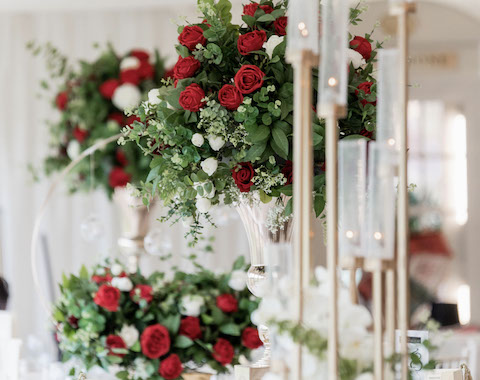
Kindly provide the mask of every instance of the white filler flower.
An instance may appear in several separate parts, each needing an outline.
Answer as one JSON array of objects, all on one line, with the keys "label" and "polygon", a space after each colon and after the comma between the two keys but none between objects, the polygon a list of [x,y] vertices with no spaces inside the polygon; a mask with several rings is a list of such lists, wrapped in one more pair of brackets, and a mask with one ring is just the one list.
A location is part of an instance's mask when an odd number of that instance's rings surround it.
[{"label": "white filler flower", "polygon": [[191,141],[193,145],[194,145],[197,147],[201,147],[204,143],[205,140],[202,134],[198,133],[195,133],[192,137]]},{"label": "white filler flower", "polygon": [[120,291],[124,292],[128,292],[132,290],[133,289],[133,285],[131,281],[128,277],[114,277],[112,280],[112,286],[117,287]]},{"label": "white filler flower", "polygon": [[203,171],[210,176],[212,176],[215,172],[216,171],[218,166],[218,160],[212,157],[210,157],[201,162],[201,166]]},{"label": "white filler flower", "polygon": [[348,63],[353,65],[354,69],[357,69],[366,64],[366,62],[362,55],[356,51],[352,49],[348,49],[347,51]]},{"label": "white filler flower", "polygon": [[141,95],[140,91],[137,86],[127,83],[120,86],[116,89],[112,98],[112,103],[119,109],[124,111],[125,110],[133,109],[139,105],[141,100]]},{"label": "white filler flower", "polygon": [[133,326],[127,325],[123,325],[119,335],[123,340],[127,346],[127,347],[131,347],[137,342],[139,337],[139,333],[137,329]]},{"label": "white filler flower", "polygon": [[247,275],[245,271],[241,270],[234,270],[231,274],[230,279],[228,283],[229,287],[233,289],[238,291],[242,291],[245,289],[246,285]]},{"label": "white filler flower", "polygon": [[285,36],[281,36],[273,35],[263,44],[263,47],[270,58],[271,60],[273,53],[273,52],[276,46],[283,42]]},{"label": "white filler flower", "polygon": [[159,99],[160,91],[157,87],[157,89],[153,89],[149,91],[148,96],[148,102],[153,105],[156,105],[160,103],[161,101],[160,97]]},{"label": "white filler flower", "polygon": [[113,264],[111,268],[111,272],[113,276],[119,276],[123,271],[123,267],[119,264]]},{"label": "white filler flower", "polygon": [[201,311],[201,307],[204,305],[204,300],[202,296],[196,295],[187,295],[182,298],[180,304],[180,311],[182,315],[189,316],[198,317]]},{"label": "white filler flower", "polygon": [[209,199],[205,198],[199,198],[198,200],[197,198],[196,204],[197,210],[201,213],[207,213],[211,208],[212,207],[211,202]]},{"label": "white filler flower", "polygon": [[140,61],[138,58],[131,56],[123,59],[120,64],[120,69],[123,70],[132,69],[136,69],[140,67]]},{"label": "white filler flower", "polygon": [[223,138],[223,137],[220,136],[208,135],[207,138],[212,149],[216,151],[218,151],[224,146],[225,142]]}]

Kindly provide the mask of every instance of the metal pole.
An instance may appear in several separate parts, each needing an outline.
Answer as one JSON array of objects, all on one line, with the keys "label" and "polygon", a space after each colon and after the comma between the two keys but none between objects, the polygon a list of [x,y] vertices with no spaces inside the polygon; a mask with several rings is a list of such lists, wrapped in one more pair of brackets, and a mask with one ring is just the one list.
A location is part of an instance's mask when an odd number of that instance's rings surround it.
[{"label": "metal pole", "polygon": [[374,339],[374,370],[375,380],[383,380],[384,365],[383,344],[383,312],[382,314],[383,307],[382,303],[383,303],[382,275],[381,261],[373,273],[373,293]]},{"label": "metal pole", "polygon": [[[394,269],[391,267],[386,270],[386,288],[385,321],[385,325],[387,344],[387,350],[386,355],[388,356],[392,355],[395,351],[395,339],[396,317],[396,274]],[[394,374],[390,367],[387,365],[386,374],[386,379],[390,380],[394,380]]]},{"label": "metal pole", "polygon": [[397,31],[400,67],[399,78],[399,100],[401,109],[400,116],[400,128],[399,145],[400,149],[399,158],[399,178],[397,232],[397,264],[398,286],[398,309],[400,336],[400,346],[402,379],[406,380],[408,377],[408,345],[407,338],[409,315],[408,253],[409,249],[408,208],[408,173],[407,169],[408,159],[407,155],[408,143],[408,132],[407,128],[408,112],[408,15],[414,8],[414,4],[400,3],[392,10],[396,13],[398,20],[398,26]]},{"label": "metal pole", "polygon": [[[312,67],[318,59],[308,49],[292,55],[290,59],[294,68],[294,118],[293,159],[294,175],[293,188],[294,234],[295,285],[295,309],[297,321],[301,323],[303,319],[304,307],[304,297],[303,290],[309,286],[311,267],[311,231],[313,159],[312,130]],[[296,358],[294,371],[295,379],[302,379],[302,348],[298,344],[295,354]]]},{"label": "metal pole", "polygon": [[327,252],[328,282],[330,290],[329,305],[328,346],[328,380],[336,380],[338,377],[338,310],[337,299],[338,295],[337,280],[338,254],[338,197],[337,149],[338,135],[337,117],[338,110],[336,105],[330,105],[326,113],[326,190],[327,202],[326,206],[327,210]]}]

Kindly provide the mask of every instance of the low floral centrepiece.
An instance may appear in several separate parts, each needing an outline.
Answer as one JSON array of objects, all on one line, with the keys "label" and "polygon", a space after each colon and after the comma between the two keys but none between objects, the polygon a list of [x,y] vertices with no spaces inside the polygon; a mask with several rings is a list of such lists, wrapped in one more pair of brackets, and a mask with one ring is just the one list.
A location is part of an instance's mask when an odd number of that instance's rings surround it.
[{"label": "low floral centrepiece", "polygon": [[250,320],[250,315],[259,305],[246,288],[245,260],[241,257],[235,263],[231,272],[217,275],[195,263],[197,272],[189,274],[175,269],[172,280],[167,279],[165,273],[156,272],[147,278],[140,273],[127,274],[125,267],[117,263],[95,266],[91,273],[83,266],[79,275],[64,276],[61,286],[61,296],[54,309],[53,317],[57,324],[57,334],[64,361],[74,358],[81,361],[86,370],[98,365],[123,380],[166,380],[181,379],[183,373],[207,367],[218,373],[229,372],[232,365],[238,364],[242,357],[248,358],[252,349],[262,346],[257,330]]},{"label": "low floral centrepiece", "polygon": [[[60,113],[60,118],[51,117],[49,123],[49,143],[51,150],[43,164],[43,171],[48,176],[63,169],[83,151],[97,142],[120,133],[122,127],[131,125],[139,117],[133,116],[125,116],[124,111],[137,107],[151,89],[160,86],[165,75],[163,62],[157,51],[153,57],[145,50],[132,50],[125,54],[118,54],[110,45],[99,54],[97,59],[90,61],[81,60],[72,64],[51,45],[39,46],[32,43],[29,46],[35,54],[43,54],[47,61],[50,78],[42,83],[43,88],[53,92],[52,104]],[[118,147],[114,142],[94,154],[93,161],[84,160],[76,167],[69,179],[69,186],[71,191],[80,189],[89,190],[95,187],[103,187],[109,196],[115,187],[125,186],[128,182],[139,183],[148,173],[149,160],[131,146]]]},{"label": "low floral centrepiece", "polygon": [[[171,210],[165,219],[185,219],[192,225],[191,234],[196,235],[201,227],[199,221],[201,216],[207,216],[211,206],[221,203],[231,204],[241,199],[269,201],[274,197],[292,196],[293,82],[293,68],[286,62],[285,55],[287,27],[286,2],[265,0],[244,4],[242,25],[232,24],[231,3],[227,0],[199,0],[199,9],[203,14],[199,22],[179,27],[177,51],[179,55],[169,85],[159,89],[158,96],[142,103],[134,113],[142,121],[133,123],[133,129],[126,128],[123,143],[128,140],[135,141],[151,159],[149,175],[141,187],[146,202],[157,194]],[[375,130],[376,83],[372,73],[377,49],[369,35],[363,36],[351,36],[348,62],[344,64],[349,67],[348,116],[339,123],[340,138],[372,138]],[[325,201],[325,146],[324,141],[325,125],[323,120],[319,120],[312,104],[314,160],[314,206],[317,217],[323,212]],[[351,9],[351,24],[357,24],[362,9],[358,6]],[[282,212],[277,214],[280,219],[291,214],[292,206],[291,200]],[[314,84],[318,79],[318,70],[314,71]],[[315,89],[314,101],[319,97]]]}]

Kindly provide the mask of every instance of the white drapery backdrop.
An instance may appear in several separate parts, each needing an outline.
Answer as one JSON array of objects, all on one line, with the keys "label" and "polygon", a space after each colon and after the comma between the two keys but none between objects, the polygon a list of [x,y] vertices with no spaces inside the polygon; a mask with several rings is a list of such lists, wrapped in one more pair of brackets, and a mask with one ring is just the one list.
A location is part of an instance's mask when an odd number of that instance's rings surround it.
[{"label": "white drapery backdrop", "polygon": [[[38,165],[47,152],[47,128],[44,120],[57,116],[46,98],[37,98],[40,91],[39,80],[47,78],[44,63],[40,58],[33,57],[25,48],[27,41],[34,40],[41,43],[49,41],[69,57],[89,59],[94,58],[98,52],[92,45],[96,42],[104,44],[109,40],[119,52],[126,52],[131,48],[159,49],[162,55],[169,57],[168,63],[173,65],[176,60],[174,46],[177,35],[177,26],[170,21],[181,14],[195,21],[195,8],[193,0],[191,6],[156,8],[149,10],[51,12],[9,13],[0,13],[0,115],[0,226],[0,272],[10,284],[11,298],[9,307],[16,315],[17,335],[24,339],[30,335],[35,335],[45,342],[51,341],[47,317],[34,290],[30,265],[30,242],[34,220],[51,181],[33,182],[27,168],[29,162]],[[62,273],[77,271],[82,264],[91,264],[106,254],[116,255],[117,221],[115,209],[102,193],[98,192],[93,196],[77,195],[68,197],[64,189],[59,189],[45,216],[42,226],[42,232],[47,238],[52,265],[54,279],[59,280]],[[206,233],[216,235],[215,253],[201,256],[200,261],[207,266],[217,270],[228,269],[239,254],[248,255],[248,245],[241,222],[237,219],[228,225]],[[180,224],[172,228],[164,225],[162,230],[172,238],[174,258],[171,263],[161,263],[149,258],[146,266],[160,268],[176,264],[188,269],[188,262],[180,258],[192,252],[187,248],[183,238],[184,230]],[[105,228],[105,238],[94,244],[85,242],[80,235],[80,223],[93,211],[100,217]],[[40,273],[45,273],[44,265],[39,265]],[[44,274],[42,283],[46,286]]]}]

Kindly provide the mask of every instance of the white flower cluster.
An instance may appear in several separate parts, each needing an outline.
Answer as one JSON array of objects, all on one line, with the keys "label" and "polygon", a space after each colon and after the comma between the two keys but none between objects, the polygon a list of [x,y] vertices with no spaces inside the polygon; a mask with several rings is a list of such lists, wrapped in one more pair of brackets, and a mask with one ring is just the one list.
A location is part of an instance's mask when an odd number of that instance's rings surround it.
[{"label": "white flower cluster", "polygon": [[280,230],[284,230],[286,223],[291,219],[293,215],[285,216],[285,206],[281,204],[277,204],[269,209],[265,223],[267,228],[271,233],[276,234]]},{"label": "white flower cluster", "polygon": [[266,194],[270,194],[272,191],[271,189],[277,186],[284,185],[287,180],[285,176],[281,173],[273,175],[268,171],[266,167],[262,165],[254,170],[256,174],[251,181],[257,186],[257,189],[263,190]]}]

